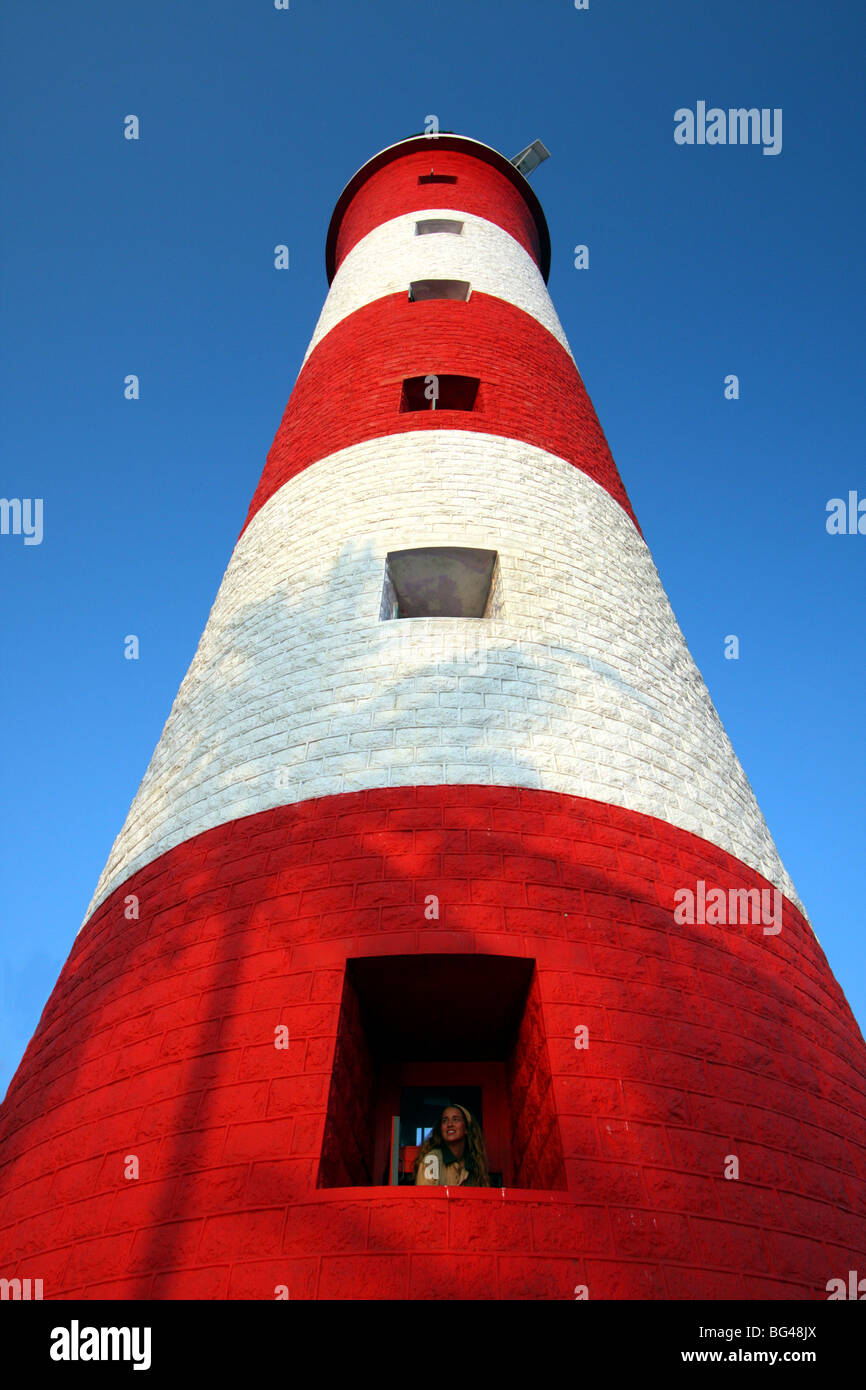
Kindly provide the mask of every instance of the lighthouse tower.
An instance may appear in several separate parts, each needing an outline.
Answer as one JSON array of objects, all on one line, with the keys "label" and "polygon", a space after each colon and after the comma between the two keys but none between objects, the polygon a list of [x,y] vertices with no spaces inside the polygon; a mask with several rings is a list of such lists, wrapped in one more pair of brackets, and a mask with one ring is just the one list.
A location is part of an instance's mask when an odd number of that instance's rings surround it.
[{"label": "lighthouse tower", "polygon": [[[64,968],[8,1093],[0,1127],[0,1275],[43,1280],[44,1298],[541,1299],[825,1299],[828,1281],[866,1267],[865,1044],[812,930],[680,631],[546,288],[550,238],[539,202],[516,165],[475,139],[410,137],[371,158],[340,194],[327,239],[328,295],[197,651]],[[444,1104],[458,1101],[482,1123],[491,1187],[414,1186],[411,1160]]]}]

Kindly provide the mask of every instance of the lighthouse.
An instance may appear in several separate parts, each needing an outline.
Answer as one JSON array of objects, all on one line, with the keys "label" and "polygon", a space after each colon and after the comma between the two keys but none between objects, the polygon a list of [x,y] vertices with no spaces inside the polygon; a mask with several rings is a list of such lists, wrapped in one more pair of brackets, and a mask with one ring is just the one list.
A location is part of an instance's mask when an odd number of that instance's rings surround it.
[{"label": "lighthouse", "polygon": [[[41,1280],[45,1299],[817,1299],[866,1262],[866,1050],[681,633],[548,292],[550,233],[526,168],[469,136],[409,137],[372,157],[338,197],[325,246],[329,291],[201,639],[63,970],[11,1085],[0,1118],[0,1276]],[[444,1106],[464,1107],[484,1133],[489,1184],[417,1185],[416,1158]]]}]

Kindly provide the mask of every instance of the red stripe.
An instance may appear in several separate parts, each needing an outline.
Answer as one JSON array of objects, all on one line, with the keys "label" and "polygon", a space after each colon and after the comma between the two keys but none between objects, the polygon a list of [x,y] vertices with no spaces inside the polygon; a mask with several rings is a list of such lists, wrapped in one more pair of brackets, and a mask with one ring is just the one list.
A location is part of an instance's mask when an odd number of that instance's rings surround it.
[{"label": "red stripe", "polygon": [[[590,399],[572,359],[555,337],[531,316],[501,299],[475,292],[467,302],[432,301],[410,304],[406,294],[389,295],[359,309],[333,327],[316,347],[300,373],[271,448],[244,526],[283,484],[317,460],[363,440],[412,431],[447,428],[489,433],[532,444],[567,460],[601,484],[638,524]],[[430,373],[468,375],[482,380],[474,411],[399,412],[402,379]]]},{"label": "red stripe", "polygon": [[[377,226],[400,215],[433,208],[446,208],[473,214],[497,224],[517,240],[540,265],[540,252],[538,234],[533,216],[518,188],[487,162],[457,151],[443,149],[432,139],[427,150],[397,158],[368,177],[343,213],[337,238],[336,263],[337,269],[353,246]],[[457,176],[457,183],[418,183],[418,177],[432,170],[437,173]]]},{"label": "red stripe", "polygon": [[[592,1298],[822,1297],[826,1279],[856,1267],[865,1231],[852,1206],[866,1167],[862,1144],[866,1047],[808,923],[788,901],[781,933],[676,925],[671,914],[674,890],[699,878],[727,890],[766,882],[719,848],[663,822],[602,803],[520,788],[445,786],[369,791],[288,806],[219,826],[173,849],[136,874],[99,907],[78,938],[7,1095],[1,1118],[0,1267],[5,1277],[42,1277],[47,1297],[274,1297],[275,1285],[288,1284],[291,1297],[431,1297],[447,1270],[454,1297],[571,1298],[574,1284],[589,1283]],[[431,952],[527,956],[537,961],[532,1018],[548,1090],[535,1095],[531,1058],[517,1068],[521,1124],[538,1128],[546,1104],[552,1114],[569,1190],[454,1193],[317,1188],[345,957]],[[723,1181],[726,1154],[740,1156],[740,1182]],[[289,1053],[273,1047],[275,1026],[290,1027]],[[578,1023],[591,1030],[587,1052],[572,1046]],[[440,920],[423,917],[428,894],[440,897]],[[139,1179],[123,1177],[129,1154],[139,1158]],[[139,920],[123,916],[131,894],[140,900]]]}]

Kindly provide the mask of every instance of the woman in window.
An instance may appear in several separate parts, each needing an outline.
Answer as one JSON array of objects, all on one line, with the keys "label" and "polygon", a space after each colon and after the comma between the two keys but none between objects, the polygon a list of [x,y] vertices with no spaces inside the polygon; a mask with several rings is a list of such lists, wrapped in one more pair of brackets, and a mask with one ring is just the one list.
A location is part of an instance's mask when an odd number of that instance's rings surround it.
[{"label": "woman in window", "polygon": [[446,1106],[428,1138],[421,1147],[414,1164],[416,1185],[467,1186],[490,1186],[485,1145],[481,1126],[464,1106],[456,1104]]}]

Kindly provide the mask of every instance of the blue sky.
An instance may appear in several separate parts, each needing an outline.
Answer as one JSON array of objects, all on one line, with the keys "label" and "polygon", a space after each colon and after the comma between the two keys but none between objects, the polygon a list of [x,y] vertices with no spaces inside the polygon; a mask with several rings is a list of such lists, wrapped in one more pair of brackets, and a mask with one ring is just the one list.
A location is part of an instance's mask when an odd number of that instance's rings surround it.
[{"label": "blue sky", "polygon": [[[355,170],[379,149],[424,128],[425,116],[512,154],[539,136],[553,156],[531,176],[553,236],[551,293],[680,624],[837,978],[866,1027],[862,934],[866,771],[864,595],[866,536],[828,536],[826,502],[866,488],[863,429],[863,103],[858,72],[866,25],[861,6],[741,1],[706,7],[689,0],[594,0],[581,12],[568,0],[439,0],[435,7],[298,0],[281,12],[268,0],[153,0],[141,6],[7,0],[2,19],[2,394],[3,496],[44,498],[43,543],[0,535],[4,627],[0,1092],[7,1086],[48,998],[197,644],[326,293],[323,241],[335,199]],[[673,112],[697,104],[783,109],[782,153],[766,157],[759,146],[677,146]],[[140,636],[141,660],[123,660],[123,637]],[[290,246],[291,270],[273,269],[273,246]],[[140,376],[141,400],[124,401],[123,378]],[[124,116],[140,117],[140,141],[123,139]],[[589,270],[573,268],[574,244],[589,245]],[[724,638],[739,635],[740,660],[723,659]],[[727,374],[739,375],[740,400],[723,399]]]}]

